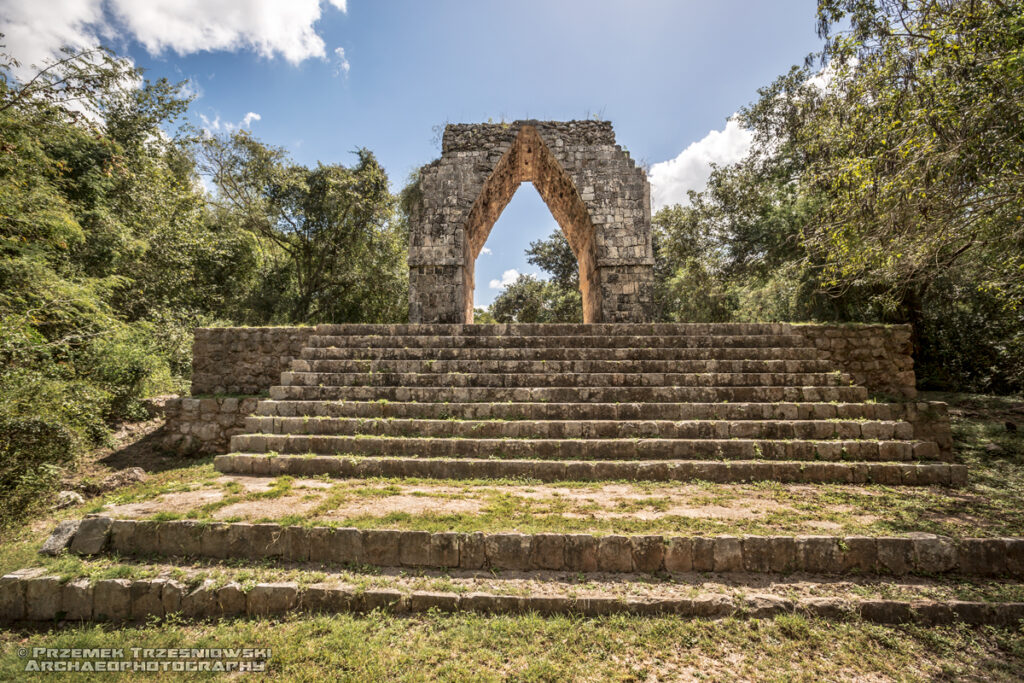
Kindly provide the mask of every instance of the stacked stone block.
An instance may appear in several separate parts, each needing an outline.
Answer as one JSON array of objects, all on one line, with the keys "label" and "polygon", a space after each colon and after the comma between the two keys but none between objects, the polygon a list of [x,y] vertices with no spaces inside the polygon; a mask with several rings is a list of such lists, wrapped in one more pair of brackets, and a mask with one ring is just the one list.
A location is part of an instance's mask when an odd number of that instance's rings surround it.
[{"label": "stacked stone block", "polygon": [[195,396],[229,394],[254,395],[259,394],[278,381],[282,370],[287,368],[290,362],[299,356],[316,328],[310,327],[218,327],[214,328],[197,328],[194,332],[191,394]]},{"label": "stacked stone block", "polygon": [[609,121],[540,122],[518,121],[507,124],[448,125],[445,130],[441,158],[421,169],[417,200],[410,216],[410,321],[426,323],[471,323],[473,314],[474,264],[494,224],[522,182],[532,182],[562,228],[578,260],[585,322],[644,322],[652,315],[653,256],[650,229],[650,188],[645,174],[617,143]]},{"label": "stacked stone block", "polygon": [[[619,421],[620,437],[655,437],[665,421],[717,421],[718,435],[731,437],[753,436],[757,420],[780,439],[784,431],[815,429],[808,421],[843,421],[846,437],[881,435],[853,429],[852,420],[903,424],[917,441],[935,443],[943,460],[951,458],[952,441],[945,404],[931,402],[837,403],[840,387],[785,386],[797,379],[838,372],[873,395],[910,398],[916,394],[908,326],[748,324],[630,325],[338,325],[328,329],[347,338],[344,348],[303,350],[318,328],[200,328],[195,334],[193,386],[196,390],[244,389],[251,393],[289,393],[280,383],[285,372],[289,384],[307,383],[312,365],[359,388],[364,399],[335,410],[330,400],[257,402],[256,396],[199,396],[167,402],[164,445],[184,453],[225,453],[233,436],[253,431],[250,416],[443,420],[455,413],[466,419],[534,421],[532,436],[553,435],[551,421],[573,421],[562,426],[570,438],[587,435],[588,421]],[[587,389],[587,401],[579,401],[578,375],[611,378],[615,386]],[[687,347],[677,349],[658,341],[659,336],[678,337],[683,333]],[[742,469],[730,468],[713,474],[721,481],[737,481]],[[840,479],[865,480],[859,472],[836,473]],[[335,388],[324,386],[318,390],[328,400]],[[446,383],[442,397],[430,384]],[[738,334],[745,340],[741,346],[729,345]],[[401,380],[402,386],[386,386],[388,378]],[[601,395],[614,397],[615,402],[600,402]],[[740,420],[726,431],[721,423]],[[537,400],[523,401],[524,391]],[[571,336],[570,345],[558,340]]]},{"label": "stacked stone block", "polygon": [[318,583],[304,586],[296,582],[259,583],[248,589],[234,582],[221,585],[211,580],[192,585],[175,580],[79,579],[63,585],[58,577],[31,572],[18,572],[0,577],[0,623],[82,621],[135,622],[174,616],[192,619],[222,619],[248,615],[256,618],[279,617],[295,612],[321,614],[386,612],[396,614],[461,611],[488,614],[534,613],[544,615],[564,614],[595,618],[615,614],[651,616],[670,615],[681,618],[737,618],[766,619],[785,613],[825,619],[855,619],[884,624],[916,623],[925,626],[956,623],[979,625],[1016,626],[1024,616],[1024,603],[951,600],[852,600],[840,598],[810,598],[792,599],[769,595],[732,596],[713,594],[666,598],[547,595],[509,595],[475,592],[463,594],[433,591],[403,591],[385,588],[362,589],[339,583]]}]

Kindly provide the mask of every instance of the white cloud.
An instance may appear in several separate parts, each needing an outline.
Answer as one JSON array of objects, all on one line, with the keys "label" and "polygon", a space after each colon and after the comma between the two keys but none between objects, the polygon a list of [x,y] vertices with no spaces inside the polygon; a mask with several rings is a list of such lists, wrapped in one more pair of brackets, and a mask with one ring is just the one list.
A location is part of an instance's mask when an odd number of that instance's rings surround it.
[{"label": "white cloud", "polygon": [[109,0],[115,16],[152,55],[171,50],[181,55],[210,50],[225,50],[252,49],[262,56],[270,58],[278,54],[296,65],[308,57],[325,57],[325,44],[312,26],[321,16],[320,0],[302,0],[250,2],[230,0]]},{"label": "white cloud", "polygon": [[519,271],[515,269],[510,269],[503,272],[500,280],[496,279],[492,279],[489,283],[489,287],[493,289],[502,289],[508,286],[517,280],[520,275]]},{"label": "white cloud", "polygon": [[[738,119],[734,116],[729,118],[724,129],[720,131],[712,130],[701,140],[693,143],[673,159],[652,165],[649,172],[649,179],[652,189],[652,202],[654,210],[676,204],[688,205],[688,190],[702,191],[706,186],[711,170],[711,164],[725,165],[735,163],[743,159],[749,151],[754,134],[740,125]],[[807,83],[823,93],[829,90],[836,76],[835,67],[830,63],[808,79]],[[849,66],[854,67],[859,63],[854,59]]]},{"label": "white cloud", "polygon": [[704,189],[711,172],[711,163],[722,165],[734,163],[745,157],[750,147],[753,137],[752,132],[742,127],[736,118],[731,117],[722,131],[711,130],[703,139],[691,144],[673,159],[651,165],[649,176],[652,189],[652,202],[655,210],[671,205],[688,203],[687,191],[691,190],[700,191]]},{"label": "white cloud", "polygon": [[90,48],[101,42],[106,24],[103,18],[102,0],[55,0],[43,3],[32,0],[5,0],[0,7],[0,32],[4,33],[3,41],[8,52],[23,64],[16,75],[24,76],[32,73],[31,65],[42,67],[47,59],[58,55],[60,47]]},{"label": "white cloud", "polygon": [[487,255],[491,255],[493,253],[491,249],[485,246],[481,248],[481,254]]},{"label": "white cloud", "polygon": [[229,134],[242,128],[250,128],[253,122],[261,120],[261,115],[254,112],[248,112],[241,121],[235,123],[227,121],[222,121],[218,114],[212,120],[200,112],[199,117],[203,124],[203,130],[206,135],[210,136],[217,132],[225,132]]},{"label": "white cloud", "polygon": [[0,31],[11,54],[25,65],[25,74],[31,64],[42,64],[45,59],[58,54],[61,47],[67,45],[84,48],[118,37],[135,38],[153,55],[170,50],[183,55],[204,51],[249,49],[266,58],[282,57],[295,65],[309,58],[327,59],[326,46],[314,27],[327,6],[346,12],[348,3],[342,0],[161,0],[1,0],[0,5]]},{"label": "white cloud", "polygon": [[346,57],[344,47],[338,47],[333,51],[336,59],[335,60],[335,66],[334,75],[338,76],[343,74],[347,77],[350,70],[350,63]]}]

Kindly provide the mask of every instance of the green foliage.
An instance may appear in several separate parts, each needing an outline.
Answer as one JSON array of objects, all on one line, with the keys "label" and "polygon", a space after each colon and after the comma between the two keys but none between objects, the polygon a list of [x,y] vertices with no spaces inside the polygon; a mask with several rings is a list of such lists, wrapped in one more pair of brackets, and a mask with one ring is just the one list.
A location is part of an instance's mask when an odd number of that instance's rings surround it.
[{"label": "green foliage", "polygon": [[59,475],[59,466],[73,460],[75,456],[75,437],[65,425],[39,417],[19,417],[0,412],[0,514],[6,523],[16,520],[25,510],[35,507],[34,498],[51,487]]},{"label": "green foliage", "polygon": [[582,297],[579,287],[579,269],[577,259],[564,235],[560,230],[555,230],[548,239],[531,242],[530,248],[526,250],[527,260],[553,276],[545,281],[528,275],[522,275],[502,292],[489,307],[489,313],[496,322],[548,323],[567,322],[583,322]]},{"label": "green foliage", "polygon": [[691,194],[689,206],[662,210],[655,216],[658,278],[657,295],[663,318],[670,320],[793,320],[909,322],[914,328],[918,374],[928,386],[977,390],[1021,391],[1024,387],[1020,350],[1024,345],[1020,311],[1024,301],[1024,224],[1019,213],[1024,197],[1024,68],[1024,2],[936,0],[820,0],[818,9],[819,29],[825,42],[822,73],[796,67],[760,91],[760,99],[740,112],[741,122],[755,134],[749,156],[737,165],[715,169],[704,193]]},{"label": "green foliage", "polygon": [[497,321],[488,309],[478,308],[474,308],[474,323],[479,324],[492,324],[497,322]]},{"label": "green foliage", "polygon": [[553,281],[541,280],[533,276],[524,274],[508,285],[492,303],[488,311],[496,322],[505,323],[513,322],[525,323],[582,322],[582,300],[579,290],[567,290]]},{"label": "green foliage", "polygon": [[578,261],[566,237],[560,229],[556,229],[546,240],[539,240],[530,243],[530,247],[526,252],[528,262],[539,267],[546,272],[552,275],[551,281],[566,290],[579,289],[579,268]]},{"label": "green foliage", "polygon": [[69,51],[23,83],[12,76],[15,61],[0,52],[0,423],[0,497],[4,522],[13,523],[30,502],[44,503],[57,471],[106,438],[111,423],[144,418],[141,397],[185,388],[191,364],[191,331],[197,324],[400,320],[405,313],[405,224],[388,189],[387,176],[368,150],[359,150],[356,166],[322,165],[310,170],[287,162],[283,154],[243,134],[222,143],[233,173],[215,177],[222,189],[242,180],[260,201],[250,204],[211,199],[202,188],[196,148],[215,149],[218,141],[204,140],[176,122],[190,104],[179,83],[143,81],[141,72],[107,50]]},{"label": "green foliage", "polygon": [[537,278],[526,274],[519,276],[515,281],[508,285],[489,307],[489,312],[497,322],[504,323],[514,322],[527,323],[546,322],[542,319],[547,317],[545,290],[545,283]]},{"label": "green foliage", "polygon": [[273,307],[264,312],[273,320],[296,322],[381,322],[401,319],[406,308],[407,272],[405,257],[407,234],[404,221],[395,217],[395,198],[389,193],[387,175],[368,149],[357,150],[357,163],[352,167],[320,164],[312,170],[290,162],[283,150],[266,146],[242,130],[227,138],[207,138],[202,144],[202,167],[215,181],[219,208],[242,229],[258,237],[287,262],[287,269],[275,272],[278,283],[288,285],[275,299]]}]

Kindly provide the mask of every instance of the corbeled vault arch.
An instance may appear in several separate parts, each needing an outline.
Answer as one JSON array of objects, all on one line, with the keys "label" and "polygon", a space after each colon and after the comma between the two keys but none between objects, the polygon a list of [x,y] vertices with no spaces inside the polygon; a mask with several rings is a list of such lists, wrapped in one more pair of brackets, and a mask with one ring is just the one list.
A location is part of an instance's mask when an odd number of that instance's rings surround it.
[{"label": "corbeled vault arch", "polygon": [[650,319],[653,266],[650,231],[650,193],[646,175],[615,142],[610,123],[601,121],[546,122],[520,121],[510,124],[447,125],[441,158],[421,170],[418,197],[410,215],[410,321],[428,323],[472,323],[475,262],[496,221],[522,182],[532,182],[564,233],[579,263],[585,322],[642,322]]}]

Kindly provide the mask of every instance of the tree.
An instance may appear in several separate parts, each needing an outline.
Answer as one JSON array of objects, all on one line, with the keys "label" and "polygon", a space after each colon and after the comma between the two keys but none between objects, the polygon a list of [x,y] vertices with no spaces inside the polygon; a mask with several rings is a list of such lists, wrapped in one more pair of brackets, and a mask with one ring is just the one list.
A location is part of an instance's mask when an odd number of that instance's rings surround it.
[{"label": "tree", "polygon": [[505,288],[489,307],[489,312],[497,322],[502,323],[516,322],[521,323],[529,323],[548,322],[545,301],[545,282],[530,275],[522,274],[513,282]]},{"label": "tree", "polygon": [[[1019,67],[1024,39],[1024,3],[1017,1],[899,0],[822,0],[819,4],[819,31],[827,43],[822,55],[834,75],[826,93],[810,115],[799,138],[810,159],[806,179],[810,188],[828,198],[819,224],[807,236],[807,249],[822,256],[822,280],[837,290],[866,285],[875,289],[874,298],[889,310],[897,310],[917,328],[922,322],[924,297],[934,282],[950,269],[968,261],[978,287],[994,292],[1012,308],[1024,302],[1024,226],[1020,208],[1024,198],[1024,71]],[[833,30],[848,23],[848,30]]]},{"label": "tree", "polygon": [[825,50],[816,56],[826,68],[796,67],[759,92],[759,99],[740,113],[740,122],[755,134],[749,155],[738,164],[714,170],[705,192],[691,195],[690,206],[659,214],[663,227],[659,255],[659,296],[668,319],[705,318],[908,322],[913,326],[919,375],[946,387],[1018,389],[1024,385],[1024,333],[1020,324],[1024,290],[1024,223],[1020,216],[1024,155],[1024,74],[1019,65],[1024,35],[1024,4],[1019,0],[820,0],[818,14]]},{"label": "tree", "polygon": [[552,276],[551,281],[566,290],[579,290],[579,268],[577,258],[564,234],[560,229],[556,229],[546,240],[539,240],[531,242],[526,252],[528,262],[539,267]]},{"label": "tree", "polygon": [[521,275],[519,280],[500,294],[492,304],[491,312],[499,322],[583,322],[582,297],[579,287],[579,269],[576,257],[563,233],[556,229],[547,239],[532,242],[526,252],[528,262],[539,267],[553,277],[546,280]]},{"label": "tree", "polygon": [[151,313],[161,308],[161,297],[173,298],[194,287],[149,286],[146,279],[160,271],[154,256],[162,236],[175,236],[184,244],[202,230],[202,196],[184,180],[191,165],[181,146],[163,131],[187,105],[178,85],[144,82],[139,71],[104,49],[80,51],[70,50],[23,82],[11,75],[15,60],[0,54],[0,279],[0,476],[0,516],[6,524],[43,499],[61,466],[73,461],[88,446],[104,439],[108,422],[141,416],[138,398],[148,391],[173,388],[175,327]]},{"label": "tree", "polygon": [[216,184],[218,207],[245,229],[269,244],[274,253],[287,262],[278,271],[288,276],[288,290],[276,317],[296,322],[378,322],[400,319],[405,309],[406,271],[404,261],[406,234],[403,222],[395,216],[395,198],[389,193],[387,175],[369,150],[356,150],[357,162],[353,167],[319,164],[313,170],[290,162],[284,150],[265,145],[243,130],[229,137],[208,138],[201,144],[202,168]]}]

